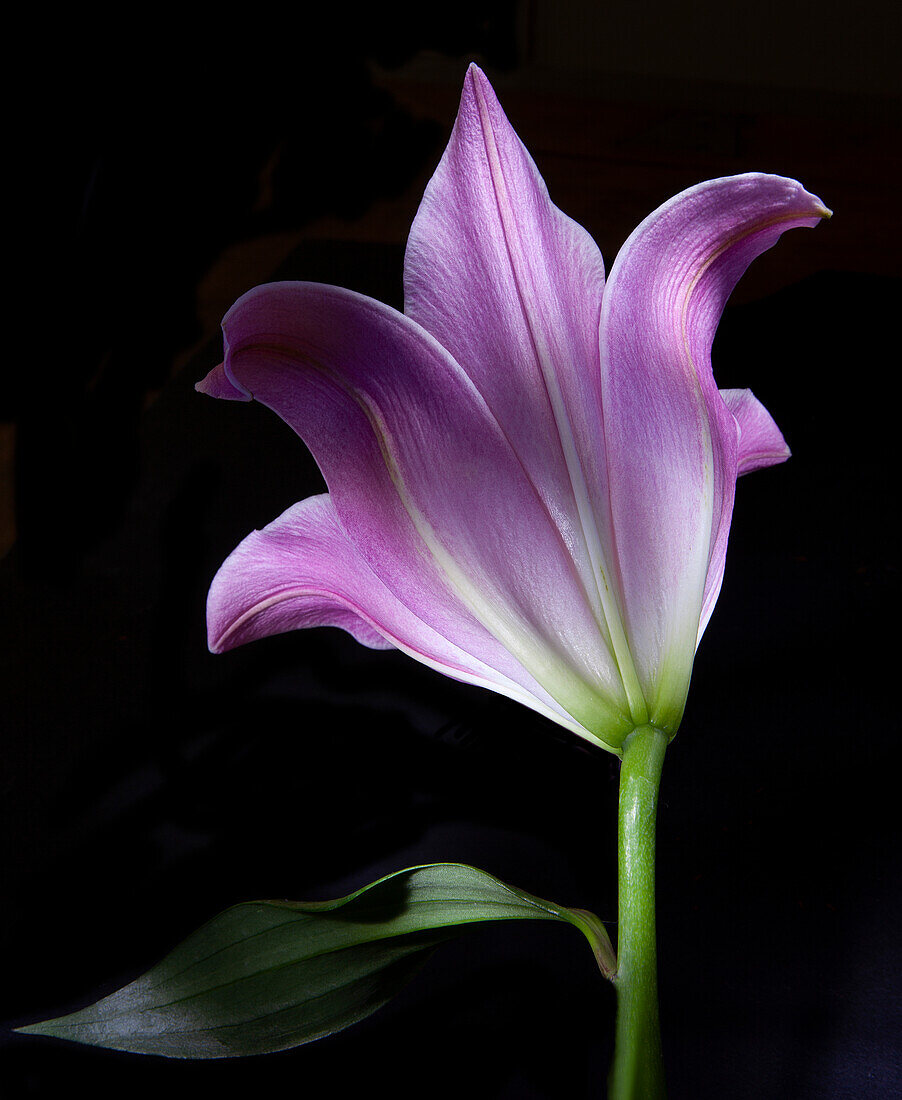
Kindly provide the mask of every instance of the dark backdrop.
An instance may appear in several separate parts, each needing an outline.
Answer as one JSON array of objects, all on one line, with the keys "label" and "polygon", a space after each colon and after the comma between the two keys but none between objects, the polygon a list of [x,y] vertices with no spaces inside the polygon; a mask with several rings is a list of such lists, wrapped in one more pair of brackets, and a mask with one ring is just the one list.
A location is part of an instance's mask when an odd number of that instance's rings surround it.
[{"label": "dark backdrop", "polygon": [[[376,1085],[397,1097],[571,1098],[603,1095],[615,1001],[573,930],[548,925],[483,928],[442,951],[393,1005],[347,1033],[284,1055],[225,1063],[169,1063],[11,1035],[9,1028],[85,1005],[130,980],[211,915],[238,899],[334,897],[401,866],[444,859],[474,863],[539,895],[616,918],[615,839],[617,763],[504,699],[445,680],[396,653],[372,653],[336,630],[279,637],[216,659],[205,651],[205,588],[238,539],[322,485],[305,448],[265,409],[202,399],[192,387],[220,356],[212,316],[246,287],[274,276],[337,282],[399,305],[403,233],[446,139],[467,60],[481,60],[563,207],[586,222],[610,260],[635,221],[677,188],[714,174],[756,168],[797,174],[837,212],[833,222],[778,244],[748,292],[728,308],[714,350],[719,384],[753,387],[775,414],[794,452],[790,463],[740,482],[723,594],[698,655],[686,718],[666,761],[659,818],[659,925],[663,1038],[673,1097],[895,1097],[900,1089],[896,654],[897,228],[890,195],[899,157],[894,101],[879,79],[823,81],[811,58],[840,38],[799,35],[799,87],[764,53],[731,84],[716,72],[613,71],[548,42],[545,5],[459,5],[404,19],[211,20],[189,28],[184,15],[92,24],[86,16],[27,37],[29,110],[16,117],[11,227],[22,239],[2,419],[15,424],[15,544],[0,565],[3,618],[3,1020],[0,1073],[4,1096],[57,1096],[84,1085],[96,1096],[327,1090],[348,1097]],[[853,22],[855,48],[883,56],[886,34],[874,12]],[[710,41],[729,49],[738,33],[726,14]]]}]

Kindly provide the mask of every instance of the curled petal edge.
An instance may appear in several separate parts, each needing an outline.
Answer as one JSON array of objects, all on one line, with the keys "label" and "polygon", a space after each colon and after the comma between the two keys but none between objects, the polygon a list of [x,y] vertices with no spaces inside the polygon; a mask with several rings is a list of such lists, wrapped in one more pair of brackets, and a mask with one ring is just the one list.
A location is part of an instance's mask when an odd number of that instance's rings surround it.
[{"label": "curled petal edge", "polygon": [[789,459],[791,452],[782,434],[768,411],[749,389],[726,389],[719,392],[736,422],[739,430],[738,451],[738,474],[742,475],[752,471],[781,463]]}]

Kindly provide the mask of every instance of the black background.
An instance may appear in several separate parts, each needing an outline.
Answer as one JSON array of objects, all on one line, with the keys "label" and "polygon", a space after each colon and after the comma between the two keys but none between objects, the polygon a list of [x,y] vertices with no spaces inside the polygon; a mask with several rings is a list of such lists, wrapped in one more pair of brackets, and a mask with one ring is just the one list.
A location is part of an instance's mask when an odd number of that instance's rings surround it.
[{"label": "black background", "polygon": [[[324,1090],[346,1097],[376,1086],[397,1097],[571,1098],[603,1095],[613,1030],[614,998],[575,931],[545,924],[480,929],[445,949],[390,1007],[346,1033],[296,1051],[260,1059],[194,1064],[128,1056],[10,1034],[10,1027],[74,1010],[131,980],[208,917],[234,901],[258,897],[333,898],[398,867],[439,860],[472,862],[536,894],[616,919],[615,835],[617,763],[506,700],[447,681],[396,653],[372,653],[336,630],[277,637],[217,659],[207,654],[203,626],[205,590],[220,561],[244,535],[322,485],[305,448],[266,409],[200,398],[192,384],[218,361],[219,338],[198,326],[195,288],[225,248],[331,214],[350,221],[436,163],[448,131],[404,112],[369,76],[371,59],[391,71],[427,47],[446,60],[479,58],[493,78],[518,73],[517,5],[496,4],[396,21],[230,25],[199,33],[178,20],[63,26],[35,46],[15,165],[11,228],[23,237],[2,416],[16,423],[16,545],[0,565],[4,633],[2,835],[4,973],[0,1073],[3,1096],[56,1096],[85,1085],[95,1096]],[[668,1080],[673,1097],[883,1098],[899,1095],[897,569],[898,282],[863,257],[728,308],[714,349],[719,384],[753,387],[774,413],[794,452],[791,462],[740,482],[723,593],[697,658],[686,718],[666,760],[659,817],[659,920],[661,1007]],[[296,247],[273,275],[336,282],[400,306],[401,243],[311,240]],[[259,208],[259,179],[279,149],[269,204]]]}]

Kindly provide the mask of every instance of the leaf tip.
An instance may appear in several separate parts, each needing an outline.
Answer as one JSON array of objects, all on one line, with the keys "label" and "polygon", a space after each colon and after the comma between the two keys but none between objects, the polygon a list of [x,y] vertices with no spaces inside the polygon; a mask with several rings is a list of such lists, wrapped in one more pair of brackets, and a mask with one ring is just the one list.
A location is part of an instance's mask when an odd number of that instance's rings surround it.
[{"label": "leaf tip", "polygon": [[27,1035],[57,1036],[58,1033],[53,1026],[59,1021],[52,1019],[24,1025],[12,1029],[13,1033]]}]

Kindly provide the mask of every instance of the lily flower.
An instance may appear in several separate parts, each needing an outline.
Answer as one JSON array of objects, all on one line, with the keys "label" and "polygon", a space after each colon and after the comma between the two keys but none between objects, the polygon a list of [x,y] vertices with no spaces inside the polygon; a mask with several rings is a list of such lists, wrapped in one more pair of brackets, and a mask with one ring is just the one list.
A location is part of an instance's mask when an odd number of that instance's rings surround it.
[{"label": "lily flower", "polygon": [[683,713],[694,655],[720,590],[737,476],[787,459],[790,452],[770,415],[749,390],[717,390],[710,360],[713,335],[726,300],[746,266],[791,227],[813,226],[830,211],[793,179],[749,173],[705,182],[674,197],[644,220],[625,243],[606,280],[601,253],[587,232],[553,205],[533,160],[507,120],[484,73],[470,66],[452,136],[413,222],[405,257],[403,313],[349,290],[307,282],[278,282],[252,289],[224,318],[225,359],[196,388],[219,398],[260,401],[282,417],[312,451],[330,492],[297,503],[262,531],[252,532],[227,559],[212,582],[208,603],[209,648],[216,653],[267,635],[310,626],[338,626],[373,648],[395,647],[440,672],[516,699],[591,742],[617,753],[633,729],[650,723],[672,737]]}]

